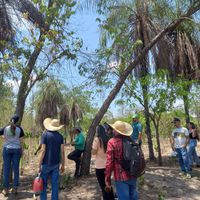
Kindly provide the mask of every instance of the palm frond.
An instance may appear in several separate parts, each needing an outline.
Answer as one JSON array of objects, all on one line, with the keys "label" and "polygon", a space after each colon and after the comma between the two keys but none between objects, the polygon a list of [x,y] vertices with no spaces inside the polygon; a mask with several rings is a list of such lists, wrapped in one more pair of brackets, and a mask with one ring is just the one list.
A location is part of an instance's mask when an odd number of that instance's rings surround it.
[{"label": "palm frond", "polygon": [[66,104],[65,103],[61,109],[60,114],[60,120],[61,124],[64,124],[65,126],[69,126],[70,120],[69,106]]}]

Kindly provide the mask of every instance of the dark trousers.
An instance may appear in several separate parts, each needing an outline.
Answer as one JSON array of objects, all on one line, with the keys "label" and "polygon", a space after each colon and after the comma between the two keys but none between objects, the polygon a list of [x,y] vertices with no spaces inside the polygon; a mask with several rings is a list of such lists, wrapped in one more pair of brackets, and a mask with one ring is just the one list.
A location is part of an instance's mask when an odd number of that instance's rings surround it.
[{"label": "dark trousers", "polygon": [[96,176],[101,189],[102,190],[103,200],[114,200],[114,196],[113,191],[109,192],[106,192],[105,189],[105,185],[106,187],[105,182],[105,169],[96,169]]},{"label": "dark trousers", "polygon": [[82,151],[77,149],[73,151],[69,154],[68,153],[68,157],[67,155],[68,159],[75,161],[76,165],[75,173],[74,176],[79,176],[80,174],[79,173],[80,169],[79,171],[80,167],[80,160],[81,154],[84,152]]}]

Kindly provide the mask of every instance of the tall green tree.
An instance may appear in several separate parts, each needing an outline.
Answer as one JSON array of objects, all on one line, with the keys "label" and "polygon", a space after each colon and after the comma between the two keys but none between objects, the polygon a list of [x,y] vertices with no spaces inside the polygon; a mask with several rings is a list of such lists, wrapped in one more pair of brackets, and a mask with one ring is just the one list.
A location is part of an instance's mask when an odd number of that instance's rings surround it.
[{"label": "tall green tree", "polygon": [[[7,68],[11,76],[19,82],[19,88],[18,92],[15,112],[19,114],[20,118],[20,123],[23,116],[24,109],[26,100],[29,94],[35,83],[43,79],[46,75],[48,71],[52,66],[56,66],[61,67],[60,61],[72,59],[72,60],[76,58],[76,54],[82,45],[82,41],[77,38],[73,38],[74,32],[69,30],[68,29],[69,20],[74,11],[75,1],[53,0],[55,1],[50,0],[46,1],[34,0],[34,5],[38,7],[39,12],[43,14],[45,27],[39,25],[33,26],[29,26],[27,30],[22,32],[18,35],[18,39],[13,48],[13,44],[5,51],[2,58],[4,62],[1,63],[2,67]],[[22,16],[26,19],[24,20],[29,19],[29,13],[26,13]]]},{"label": "tall green tree", "polygon": [[98,112],[95,117],[89,129],[86,141],[86,150],[84,153],[84,157],[81,170],[82,174],[88,174],[89,172],[90,161],[91,155],[91,147],[94,136],[96,126],[98,125],[103,116],[107,110],[109,106],[120,90],[128,76],[132,73],[132,71],[140,62],[153,46],[169,32],[173,31],[185,18],[186,16],[190,16],[194,13],[200,9],[200,4],[199,2],[195,2],[192,6],[188,8],[185,14],[180,15],[180,17],[172,22],[166,27],[159,32],[140,52],[136,58],[129,63],[127,67],[125,65],[125,70],[123,70],[123,73],[121,73],[117,82],[106,99]]}]

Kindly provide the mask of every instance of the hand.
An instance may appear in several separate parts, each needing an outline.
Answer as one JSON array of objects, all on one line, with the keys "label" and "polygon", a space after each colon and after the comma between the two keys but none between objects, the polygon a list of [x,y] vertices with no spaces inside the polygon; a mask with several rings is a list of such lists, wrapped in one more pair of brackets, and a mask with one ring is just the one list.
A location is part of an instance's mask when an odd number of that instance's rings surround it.
[{"label": "hand", "polygon": [[107,192],[111,192],[112,188],[112,186],[107,184],[106,183],[105,190]]},{"label": "hand", "polygon": [[61,174],[64,173],[65,169],[65,166],[63,165],[62,164],[60,168]]},{"label": "hand", "polygon": [[110,181],[106,180],[105,179],[105,183],[106,187],[105,185],[105,190],[108,192],[110,192],[112,188],[111,183]]}]

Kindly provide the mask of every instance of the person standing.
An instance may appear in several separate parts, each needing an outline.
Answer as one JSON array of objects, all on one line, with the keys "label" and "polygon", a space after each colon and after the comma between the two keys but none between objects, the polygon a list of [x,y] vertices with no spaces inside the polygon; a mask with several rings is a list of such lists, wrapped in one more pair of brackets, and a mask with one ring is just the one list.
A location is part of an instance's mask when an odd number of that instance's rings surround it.
[{"label": "person standing", "polygon": [[199,142],[199,137],[196,126],[195,125],[193,122],[190,122],[186,125],[188,125],[189,136],[190,138],[188,148],[189,164],[191,169],[193,165],[193,161],[195,162],[197,167],[200,167],[200,160],[198,156],[197,155],[196,149],[197,143],[198,140]]},{"label": "person standing", "polygon": [[17,194],[17,189],[19,185],[19,169],[20,159],[22,155],[23,151],[23,144],[22,137],[24,136],[24,132],[22,128],[16,124],[19,120],[19,117],[17,114],[13,115],[8,125],[0,129],[0,135],[4,135],[3,154],[3,182],[4,190],[1,192],[6,196],[8,195],[9,187],[9,176],[11,167],[12,165],[12,170],[14,173],[14,179],[12,191],[15,194]]},{"label": "person standing", "polygon": [[54,200],[58,200],[59,172],[59,166],[62,174],[63,173],[65,168],[65,161],[64,142],[63,137],[58,131],[63,128],[64,125],[60,125],[60,121],[56,119],[46,118],[43,122],[43,124],[45,128],[46,129],[44,134],[42,134],[41,138],[41,142],[42,146],[41,149],[41,153],[39,161],[38,171],[43,180],[44,184],[44,188],[41,194],[40,195],[40,200],[46,200],[47,198],[47,190],[46,192],[49,177],[51,178],[52,192],[51,199]]},{"label": "person standing", "polygon": [[180,119],[175,117],[172,122],[173,123],[174,123],[175,128],[172,132],[171,139],[171,144],[172,150],[177,152],[177,156],[181,170],[180,176],[181,175],[186,175],[187,178],[191,178],[191,170],[189,166],[189,162],[187,150],[186,148],[189,142],[189,134],[188,130],[184,127],[181,126],[181,122]]},{"label": "person standing", "polygon": [[80,159],[83,152],[84,152],[85,144],[85,138],[81,128],[76,128],[74,129],[75,133],[75,136],[76,134],[74,141],[72,142],[72,146],[75,146],[75,150],[73,151],[67,156],[69,160],[71,160],[75,161],[76,167],[75,165],[75,170],[74,177],[79,177],[80,175],[80,167],[81,159]]},{"label": "person standing", "polygon": [[96,131],[97,137],[94,139],[92,147],[92,155],[95,155],[95,167],[96,175],[99,185],[100,185],[103,197],[103,200],[114,200],[114,195],[112,191],[110,192],[106,191],[105,188],[105,174],[106,156],[106,152],[108,140],[109,139],[108,135],[105,130],[105,129],[102,125],[98,125],[100,126],[97,126]]},{"label": "person standing", "polygon": [[132,125],[133,131],[131,137],[134,141],[140,145],[142,144],[142,125],[139,120],[139,116],[138,114],[134,114],[132,117]]},{"label": "person standing", "polygon": [[113,124],[109,124],[113,129],[114,137],[108,141],[106,156],[106,160],[105,181],[107,190],[111,190],[111,175],[113,170],[114,172],[114,178],[117,195],[119,200],[138,200],[138,196],[136,187],[137,183],[137,178],[134,177],[130,175],[129,174],[122,166],[123,154],[123,143],[122,141],[124,137],[130,137],[133,131],[132,126],[129,124],[125,122],[119,121],[117,121]]}]

